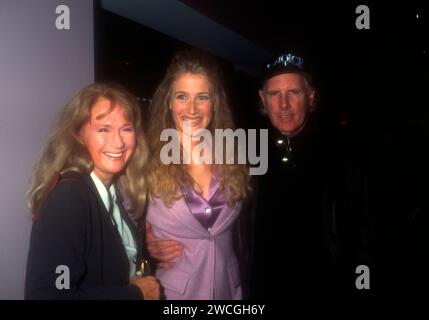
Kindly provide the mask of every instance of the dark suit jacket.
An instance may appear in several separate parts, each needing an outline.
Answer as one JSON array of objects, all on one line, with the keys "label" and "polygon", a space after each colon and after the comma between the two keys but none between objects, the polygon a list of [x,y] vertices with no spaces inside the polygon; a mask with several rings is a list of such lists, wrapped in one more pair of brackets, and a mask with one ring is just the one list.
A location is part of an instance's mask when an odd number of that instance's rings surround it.
[{"label": "dark suit jacket", "polygon": [[[137,286],[129,284],[129,261],[119,233],[114,225],[106,209],[90,176],[76,173],[65,173],[43,203],[38,220],[33,225],[30,242],[26,273],[25,299],[143,299],[141,292]],[[57,267],[61,265],[67,266],[70,272],[70,289],[57,289],[56,283],[57,278],[65,274],[56,272]],[[138,244],[137,267],[141,264],[141,247],[136,234],[134,226],[125,212],[123,206],[119,204],[122,215],[133,233]]]},{"label": "dark suit jacket", "polygon": [[[357,157],[348,152],[336,138],[336,132],[327,131],[313,118],[297,136],[289,139],[291,150],[286,149],[287,139],[274,129],[270,128],[268,173],[258,177],[258,189],[256,193],[256,210],[253,219],[254,229],[249,233],[251,241],[251,298],[277,299],[290,298],[351,297],[357,294],[355,268],[361,264],[369,265],[370,261],[366,253],[367,243],[364,236],[367,231],[366,217],[367,213],[365,197],[366,190],[365,175],[358,165]],[[275,142],[283,138],[284,144],[280,146]]]}]

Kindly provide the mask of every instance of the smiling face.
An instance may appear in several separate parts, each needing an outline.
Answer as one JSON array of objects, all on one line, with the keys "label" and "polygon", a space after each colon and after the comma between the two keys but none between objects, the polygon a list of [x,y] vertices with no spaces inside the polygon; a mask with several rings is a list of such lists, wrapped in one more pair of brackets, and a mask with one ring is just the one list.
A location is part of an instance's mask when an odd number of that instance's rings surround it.
[{"label": "smiling face", "polygon": [[301,74],[295,73],[285,73],[272,77],[267,80],[264,89],[259,91],[260,96],[264,105],[267,110],[272,125],[281,132],[289,136],[294,136],[303,128],[310,112],[310,107],[313,103],[315,91],[306,84],[305,79]]},{"label": "smiling face", "polygon": [[124,169],[134,150],[136,145],[135,131],[133,125],[128,119],[123,108],[119,105],[116,105],[113,110],[109,113],[111,101],[104,99],[100,99],[92,108],[89,121],[84,124],[80,131],[80,136],[89,153],[94,164],[94,172],[106,186],[111,183],[113,176],[119,173]]},{"label": "smiling face", "polygon": [[184,73],[175,80],[172,85],[172,93],[170,105],[172,113],[172,117],[177,130],[183,132],[184,121],[189,121],[191,129],[193,131],[207,128],[212,118],[213,109],[212,104],[212,99],[210,95],[210,83],[205,75],[199,74]]}]

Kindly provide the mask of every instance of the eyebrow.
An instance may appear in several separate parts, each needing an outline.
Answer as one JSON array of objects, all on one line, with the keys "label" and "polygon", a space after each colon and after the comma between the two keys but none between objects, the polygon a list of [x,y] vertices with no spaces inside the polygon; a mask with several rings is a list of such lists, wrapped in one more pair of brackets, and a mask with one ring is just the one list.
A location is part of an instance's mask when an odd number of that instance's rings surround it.
[{"label": "eyebrow", "polygon": [[93,127],[103,127],[108,128],[106,127],[111,127],[111,126],[110,124],[98,123],[97,123],[93,121],[91,124]]},{"label": "eyebrow", "polygon": [[[174,94],[178,94],[179,93],[184,94],[188,94],[188,92],[182,91],[175,91]],[[204,92],[199,92],[196,94],[209,94],[209,92],[208,92],[202,91]]]},{"label": "eyebrow", "polygon": [[[266,89],[265,91],[269,93],[280,92],[283,90],[279,89]],[[286,91],[297,90],[304,90],[303,88],[296,86],[298,87],[291,87],[286,90]]]},{"label": "eyebrow", "polygon": [[[91,121],[94,126],[105,127],[109,127],[113,126],[109,123],[105,124],[107,123],[96,123],[92,121]],[[131,122],[127,122],[121,126],[121,128],[127,126],[133,126],[135,125]],[[97,118],[96,120],[98,120]]]}]

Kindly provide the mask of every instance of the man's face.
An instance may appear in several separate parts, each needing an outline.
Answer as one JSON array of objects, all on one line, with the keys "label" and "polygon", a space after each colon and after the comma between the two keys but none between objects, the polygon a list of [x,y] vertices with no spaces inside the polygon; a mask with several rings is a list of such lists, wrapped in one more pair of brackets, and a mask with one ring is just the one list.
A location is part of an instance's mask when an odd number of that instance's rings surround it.
[{"label": "man's face", "polygon": [[314,91],[306,82],[305,78],[300,73],[284,73],[268,79],[263,89],[258,92],[266,109],[272,125],[281,132],[291,137],[297,134],[304,127],[314,99]]}]

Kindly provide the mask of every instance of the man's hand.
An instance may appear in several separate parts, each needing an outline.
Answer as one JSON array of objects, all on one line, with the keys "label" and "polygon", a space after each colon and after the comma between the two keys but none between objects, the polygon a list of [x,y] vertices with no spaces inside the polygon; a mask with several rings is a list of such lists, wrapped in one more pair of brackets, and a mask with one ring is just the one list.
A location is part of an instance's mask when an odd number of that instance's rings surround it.
[{"label": "man's hand", "polygon": [[182,252],[183,247],[180,242],[173,240],[159,240],[155,239],[153,234],[151,225],[148,223],[146,223],[146,240],[148,249],[150,256],[158,261],[158,265],[159,267],[168,269],[174,266],[173,260],[179,256]]}]

